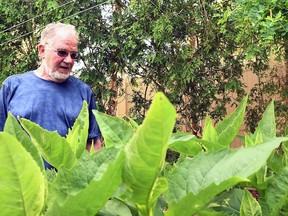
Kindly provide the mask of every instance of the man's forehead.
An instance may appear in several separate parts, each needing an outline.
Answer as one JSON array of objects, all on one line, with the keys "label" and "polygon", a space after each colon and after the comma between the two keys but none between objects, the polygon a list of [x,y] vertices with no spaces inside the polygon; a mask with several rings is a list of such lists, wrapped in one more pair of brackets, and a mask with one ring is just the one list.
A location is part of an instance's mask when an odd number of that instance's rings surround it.
[{"label": "man's forehead", "polygon": [[66,45],[64,44],[71,46],[76,47],[78,46],[78,42],[77,38],[75,34],[72,34],[66,31],[58,31],[53,37],[49,39],[50,44],[53,45]]}]

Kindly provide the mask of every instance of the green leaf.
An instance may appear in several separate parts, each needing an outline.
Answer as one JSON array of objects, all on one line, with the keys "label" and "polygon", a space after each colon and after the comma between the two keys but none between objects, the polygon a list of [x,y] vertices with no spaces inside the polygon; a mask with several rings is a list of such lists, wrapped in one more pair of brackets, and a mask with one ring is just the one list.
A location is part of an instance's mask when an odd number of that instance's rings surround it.
[{"label": "green leaf", "polygon": [[276,175],[272,178],[271,183],[270,181],[267,188],[265,191],[265,198],[261,198],[260,203],[262,207],[263,215],[265,215],[278,216],[280,211],[280,210],[287,200],[288,194],[288,167],[286,166],[282,171],[280,174]]},{"label": "green leaf", "polygon": [[200,141],[204,149],[208,151],[210,150],[211,152],[211,150],[215,151],[220,150],[224,148],[223,146],[216,142],[215,144],[215,142],[211,142],[206,140],[201,139]]},{"label": "green leaf", "polygon": [[164,194],[169,205],[166,215],[173,215],[177,214],[182,215],[192,215],[202,208],[205,205],[215,196],[221,192],[242,181],[248,181],[247,178],[259,170],[263,166],[273,150],[283,141],[287,140],[288,138],[276,138],[263,144],[247,148],[227,149],[217,152],[200,153],[195,158],[188,158],[181,163],[176,165],[175,169],[170,173],[166,175],[169,183],[169,190]]},{"label": "green leaf", "polygon": [[64,137],[62,137],[55,131],[51,132],[44,129],[35,123],[23,118],[19,118],[21,124],[28,133],[31,138],[33,142],[41,152],[42,156],[52,165],[57,169],[59,169],[61,165],[66,168],[71,168],[75,162],[76,158],[69,144]]},{"label": "green leaf", "polygon": [[257,128],[256,128],[255,132],[252,136],[253,141],[255,142],[256,138],[259,133],[263,136],[262,137],[263,142],[265,142],[270,139],[276,137],[276,125],[275,120],[274,105],[274,101],[272,101],[268,106],[263,114],[262,118],[258,124]]},{"label": "green leaf", "polygon": [[18,140],[23,146],[26,150],[28,152],[29,152],[42,171],[44,174],[44,171],[45,173],[43,160],[40,154],[40,153],[36,147],[32,142],[30,138],[27,133],[23,130],[19,123],[11,114],[12,113],[8,113],[8,116],[6,120],[4,128],[4,132],[6,132],[12,135],[16,138],[18,139]]},{"label": "green leaf", "polygon": [[212,150],[218,150],[223,149],[223,146],[217,142],[218,138],[218,135],[216,129],[213,124],[212,119],[207,115],[206,114],[205,125],[203,131],[203,136],[201,140],[200,141],[203,146],[207,151]]},{"label": "green leaf", "polygon": [[151,198],[150,203],[157,203],[158,200],[162,193],[168,189],[168,183],[166,178],[157,178],[155,184],[154,183],[153,188],[151,192]]},{"label": "green leaf", "polygon": [[123,202],[116,199],[113,199],[109,200],[97,215],[98,216],[110,216],[114,215],[123,216],[132,216],[132,214],[129,208]]},{"label": "green leaf", "polygon": [[242,196],[242,201],[240,209],[240,216],[262,216],[262,212],[260,204],[257,201],[252,195],[249,191],[245,190],[244,189],[243,198]]},{"label": "green leaf", "polygon": [[282,152],[274,151],[270,157],[268,161],[268,167],[276,173],[279,174],[286,165],[286,160],[284,156],[283,157]]},{"label": "green leaf", "polygon": [[266,164],[260,168],[256,173],[255,175],[256,177],[256,182],[259,187],[260,187],[261,184],[264,184],[265,186],[267,171],[267,166]]},{"label": "green leaf", "polygon": [[130,139],[134,133],[133,128],[125,121],[124,120],[117,117],[108,115],[104,113],[102,113],[97,110],[93,110],[93,112],[97,120],[97,122],[99,126],[107,148],[115,146],[120,147],[126,145],[126,144]]},{"label": "green leaf", "polygon": [[203,135],[202,139],[208,141],[212,143],[216,142],[218,138],[218,135],[216,129],[213,124],[212,120],[207,114],[205,121],[205,125],[203,129]]},{"label": "green leaf", "polygon": [[170,149],[179,153],[191,156],[194,156],[203,150],[196,136],[189,133],[177,132],[179,133],[172,134],[172,135],[169,142],[169,149]]},{"label": "green leaf", "polygon": [[243,98],[243,99],[234,112],[222,121],[219,122],[216,128],[216,129],[218,136],[217,143],[225,147],[230,145],[237,135],[242,125],[245,113],[246,105],[247,105],[248,95],[247,96]]},{"label": "green leaf", "polygon": [[135,129],[137,129],[139,126],[139,124],[131,118],[128,116],[126,116],[124,117],[128,119],[131,126]]},{"label": "green leaf", "polygon": [[124,154],[123,150],[112,148],[107,149],[103,149],[97,152],[91,157],[87,151],[83,153],[83,154],[74,166],[70,170],[66,169],[61,169],[51,187],[51,191],[49,197],[47,216],[62,215],[89,215],[93,216],[102,209],[105,204],[122,182],[121,178],[124,159]]},{"label": "green leaf", "polygon": [[232,189],[224,192],[217,196],[209,203],[208,208],[212,208],[214,210],[223,214],[232,215],[239,215],[240,211],[241,202],[243,194],[243,190],[238,188],[234,188]]},{"label": "green leaf", "polygon": [[76,156],[76,158],[79,158],[86,149],[86,146],[88,138],[89,118],[89,114],[86,101],[84,101],[83,104],[82,108],[78,116],[73,125],[72,129],[69,129],[66,138],[67,142],[70,144],[71,148]]},{"label": "green leaf", "polygon": [[[156,203],[154,203],[156,197],[153,198],[154,191],[153,189],[155,184],[159,183],[157,179],[159,176],[164,164],[169,141],[176,119],[176,112],[174,107],[168,100],[163,93],[157,93],[154,98],[152,104],[142,125],[140,125],[134,136],[125,147],[126,156],[123,174],[123,180],[129,190],[132,192],[131,199],[137,206],[143,215],[151,215]],[[158,195],[159,191],[155,194]]]},{"label": "green leaf", "polygon": [[245,133],[245,139],[244,144],[245,142],[245,147],[250,147],[255,145],[254,141],[252,139],[249,135]]},{"label": "green leaf", "polygon": [[10,134],[4,132],[0,132],[0,195],[0,203],[1,215],[39,215],[44,206],[44,202],[47,182],[44,175],[39,166],[18,140]]}]

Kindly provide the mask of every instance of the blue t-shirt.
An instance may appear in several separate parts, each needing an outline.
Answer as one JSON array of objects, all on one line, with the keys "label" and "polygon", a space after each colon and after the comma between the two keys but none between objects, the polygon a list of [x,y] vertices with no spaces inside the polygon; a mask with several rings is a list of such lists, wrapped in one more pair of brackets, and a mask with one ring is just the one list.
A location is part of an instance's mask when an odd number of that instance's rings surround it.
[{"label": "blue t-shirt", "polygon": [[94,115],[91,110],[96,109],[96,105],[93,92],[89,86],[74,76],[70,76],[68,79],[61,83],[57,83],[39,78],[33,71],[31,71],[26,73],[12,76],[7,78],[3,83],[0,93],[0,131],[4,130],[4,125],[9,111],[15,117],[19,116],[30,120],[38,124],[42,127],[50,131],[57,131],[61,136],[65,137],[68,133],[68,129],[72,127],[82,107],[84,99],[88,103],[90,123],[89,124],[89,132],[88,139],[100,138],[101,134]]}]

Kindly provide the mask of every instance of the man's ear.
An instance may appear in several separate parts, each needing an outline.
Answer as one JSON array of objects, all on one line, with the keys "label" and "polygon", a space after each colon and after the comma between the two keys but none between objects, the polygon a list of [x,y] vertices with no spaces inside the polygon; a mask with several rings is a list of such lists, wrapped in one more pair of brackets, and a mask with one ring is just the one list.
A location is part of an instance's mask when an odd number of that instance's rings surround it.
[{"label": "man's ear", "polygon": [[42,44],[38,44],[37,49],[38,47],[38,55],[40,60],[44,59],[45,55],[45,45]]}]

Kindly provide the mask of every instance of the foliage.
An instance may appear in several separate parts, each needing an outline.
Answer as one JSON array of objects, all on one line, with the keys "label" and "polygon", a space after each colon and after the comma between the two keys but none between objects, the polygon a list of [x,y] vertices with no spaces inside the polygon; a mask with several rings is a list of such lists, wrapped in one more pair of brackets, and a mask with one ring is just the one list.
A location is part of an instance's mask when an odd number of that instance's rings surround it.
[{"label": "foliage", "polygon": [[[38,0],[34,1],[21,1],[21,4],[10,4],[4,1],[0,3],[1,29],[12,28],[0,34],[1,48],[1,70],[3,75],[2,80],[9,75],[35,69],[37,65],[37,55],[35,49],[40,30],[50,22],[60,21],[75,24],[80,33],[79,51],[82,57],[78,64],[82,66],[74,71],[81,79],[89,84],[94,89],[99,111],[114,115],[118,97],[127,90],[122,88],[122,81],[127,78],[132,91],[132,98],[133,108],[130,114],[138,123],[142,121],[150,105],[153,92],[162,91],[168,96],[179,114],[176,126],[186,125],[187,129],[201,135],[201,122],[208,112],[216,120],[220,120],[226,113],[226,105],[240,100],[243,96],[243,84],[241,80],[243,64],[243,55],[235,55],[236,47],[234,41],[228,36],[234,34],[232,27],[229,34],[219,32],[218,18],[213,15],[219,10],[219,4],[193,0],[167,1],[136,1],[132,0],[112,1],[94,1],[88,0],[74,1]],[[25,48],[25,54],[16,55]],[[25,46],[28,40],[32,45]],[[13,28],[15,23],[22,24]],[[17,39],[18,34],[24,36]],[[236,93],[233,98],[230,93]]]},{"label": "foliage", "polygon": [[[38,30],[37,26],[33,20],[26,22],[22,25],[17,26],[17,28],[13,28],[14,25],[27,20],[32,19],[39,9],[39,4],[26,3],[25,1],[19,1],[13,5],[8,1],[0,1],[0,41],[1,46],[0,53],[0,71],[1,69],[0,81],[1,83],[8,76],[13,74],[20,73],[27,71],[27,68],[36,67],[38,59],[36,49],[35,50],[37,43],[36,39],[32,38],[33,32]],[[14,30],[11,32],[5,29],[10,29],[10,28]],[[26,37],[22,36],[27,33]],[[14,39],[19,37],[19,39],[17,40]]]},{"label": "foliage", "polygon": [[[220,17],[219,21],[222,25],[221,32],[228,32],[231,26],[235,28],[234,40],[238,47],[238,52],[243,54],[248,62],[247,67],[253,71],[257,75],[258,81],[251,91],[251,108],[249,108],[247,115],[247,126],[253,131],[256,127],[255,122],[259,121],[261,117],[260,113],[263,113],[270,100],[275,99],[277,127],[277,133],[284,134],[284,129],[287,123],[287,118],[286,114],[288,109],[287,104],[287,97],[288,69],[287,65],[288,57],[288,30],[287,1],[251,0],[237,0],[230,3],[222,13],[216,14]],[[269,64],[274,59],[283,64],[283,69]]]},{"label": "foliage", "polygon": [[[25,119],[19,118],[20,123],[27,133],[23,131],[16,119],[10,113],[5,126],[4,132],[0,132],[0,138],[2,153],[0,159],[2,177],[0,181],[1,200],[0,205],[6,211],[0,214],[9,215],[13,214],[22,215],[32,214],[37,215],[170,215],[228,215],[232,212],[236,215],[270,215],[287,214],[287,155],[286,147],[287,137],[276,137],[273,101],[267,109],[255,132],[245,135],[245,142],[242,148],[230,149],[230,142],[235,138],[243,120],[248,97],[245,97],[234,112],[215,127],[210,122],[204,129],[205,136],[201,139],[187,133],[172,133],[176,119],[176,110],[163,93],[157,93],[142,124],[138,126],[131,127],[130,123],[98,111],[94,111],[105,140],[105,146],[100,151],[88,153],[84,148],[88,122],[87,113],[87,104],[85,103],[73,127],[67,137],[62,138],[55,132],[48,131]],[[169,148],[180,151],[181,156],[175,165],[166,166],[165,155]],[[50,170],[44,170],[40,155],[57,168],[57,172]],[[281,150],[284,163],[275,163],[278,159],[274,154]],[[250,191],[255,191],[260,195],[255,199]],[[11,208],[5,208],[7,204]]]},{"label": "foliage", "polygon": [[127,72],[133,86],[132,113],[134,118],[143,118],[149,106],[153,92],[162,91],[167,95],[179,114],[179,125],[184,124],[188,131],[193,131],[196,135],[201,135],[201,123],[207,112],[216,120],[221,119],[226,113],[226,105],[235,102],[229,93],[235,93],[236,100],[243,97],[243,84],[241,80],[243,63],[242,55],[234,55],[237,48],[229,37],[219,31],[218,18],[212,15],[218,10],[216,4],[203,1],[185,0],[181,1],[131,1],[121,17],[121,24],[116,29],[122,40],[120,58],[125,55]]},{"label": "foliage", "polygon": [[239,0],[231,3],[231,8],[227,8],[226,15],[223,19],[228,19],[229,22],[234,23],[235,27],[238,31],[237,38],[236,42],[240,42],[242,48],[246,50],[247,59],[250,59],[255,56],[260,55],[264,57],[270,56],[271,49],[276,51],[279,58],[284,58],[283,54],[283,50],[287,49],[287,45],[285,44],[285,40],[287,40],[287,1],[271,1],[263,0],[265,1],[255,0],[251,1],[245,0]]}]

